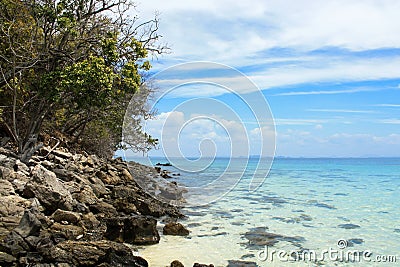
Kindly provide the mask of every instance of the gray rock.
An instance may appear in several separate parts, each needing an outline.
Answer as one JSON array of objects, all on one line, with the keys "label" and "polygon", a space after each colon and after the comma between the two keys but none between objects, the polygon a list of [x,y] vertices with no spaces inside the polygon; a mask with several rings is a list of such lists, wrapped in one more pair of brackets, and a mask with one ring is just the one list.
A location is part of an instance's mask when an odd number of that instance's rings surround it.
[{"label": "gray rock", "polygon": [[72,210],[73,206],[72,205],[73,201],[72,197],[70,193],[61,181],[57,179],[56,175],[52,172],[40,165],[36,165],[32,171],[32,180],[26,184],[24,191],[24,196],[28,197],[36,197],[40,202],[46,210],[47,212],[51,213],[58,209],[68,210]]},{"label": "gray rock", "polygon": [[8,196],[4,196],[0,197],[0,241],[6,236],[15,228],[18,226],[20,221],[24,214],[25,209],[31,206],[31,201],[23,198],[17,195],[12,195]]},{"label": "gray rock", "polygon": [[228,262],[228,266],[226,267],[257,267],[257,264],[255,262],[245,261],[233,260],[229,260]]},{"label": "gray rock", "polygon": [[25,210],[23,217],[22,217],[18,227],[13,230],[17,233],[22,237],[25,238],[29,236],[38,236],[42,225],[40,221],[37,217],[34,211],[29,210]]},{"label": "gray rock", "polygon": [[338,225],[339,228],[348,229],[353,229],[360,228],[360,227],[359,225],[348,223],[350,224],[342,224]]}]

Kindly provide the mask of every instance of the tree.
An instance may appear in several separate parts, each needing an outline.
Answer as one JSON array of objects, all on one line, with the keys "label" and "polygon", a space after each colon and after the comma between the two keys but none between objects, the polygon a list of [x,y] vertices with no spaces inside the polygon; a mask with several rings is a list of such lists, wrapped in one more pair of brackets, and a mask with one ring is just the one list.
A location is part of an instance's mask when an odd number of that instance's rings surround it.
[{"label": "tree", "polygon": [[[41,145],[37,138],[44,130],[57,131],[69,137],[69,142],[85,144],[97,137],[107,139],[107,150],[114,149],[120,144],[122,128],[123,116],[130,99],[138,90],[143,81],[142,73],[150,69],[150,63],[146,59],[151,52],[152,56],[166,52],[168,48],[159,42],[158,26],[159,22],[157,16],[152,20],[140,24],[137,17],[131,18],[127,15],[134,6],[127,0],[0,0],[0,37],[2,41],[0,45],[0,94],[2,113],[0,122],[3,134],[11,138],[17,146],[21,159],[26,161]],[[148,144],[131,144],[137,148],[155,144],[155,140],[139,131],[145,138],[136,139]]]}]

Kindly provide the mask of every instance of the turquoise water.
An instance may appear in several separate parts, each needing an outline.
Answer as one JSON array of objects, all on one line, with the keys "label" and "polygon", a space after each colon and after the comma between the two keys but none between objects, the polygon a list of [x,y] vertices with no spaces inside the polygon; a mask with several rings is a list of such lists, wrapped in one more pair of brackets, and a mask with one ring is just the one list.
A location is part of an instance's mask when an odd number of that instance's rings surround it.
[{"label": "turquoise water", "polygon": [[[240,260],[255,261],[260,266],[347,266],[355,264],[359,266],[392,266],[400,263],[400,212],[398,206],[400,202],[400,158],[326,159],[299,159],[279,158],[274,161],[268,176],[260,188],[254,192],[249,192],[248,188],[252,175],[257,167],[258,159],[251,159],[247,163],[245,159],[215,159],[209,167],[199,172],[187,172],[171,167],[164,168],[182,175],[173,178],[176,182],[190,186],[200,187],[218,178],[229,163],[231,167],[225,175],[233,180],[239,180],[237,185],[230,191],[228,187],[220,190],[229,192],[220,199],[201,207],[190,207],[183,210],[189,217],[181,222],[192,232],[186,237],[162,236],[160,244],[139,248],[139,253],[150,261],[151,266],[166,266],[173,260],[178,259],[188,267],[195,262],[212,263],[216,266],[226,266],[229,260]],[[313,251],[321,258],[325,250],[330,250],[346,253],[351,250],[358,253],[372,253],[358,263],[341,260],[335,253],[331,260],[326,253],[323,261],[303,260],[292,257],[274,258],[270,256],[266,259],[262,257],[273,251],[297,252]],[[266,247],[267,235],[256,235],[260,229],[281,236]],[[339,240],[346,240],[347,248],[339,248],[337,244]],[[384,263],[376,261],[393,260],[390,256],[396,256],[397,263]],[[202,165],[201,160],[190,164],[178,160],[176,165],[195,164]],[[243,176],[239,181],[243,166],[248,166]],[[268,163],[257,168],[268,170]],[[153,159],[153,163],[166,161],[161,159]],[[249,236],[257,238],[249,241]]]}]

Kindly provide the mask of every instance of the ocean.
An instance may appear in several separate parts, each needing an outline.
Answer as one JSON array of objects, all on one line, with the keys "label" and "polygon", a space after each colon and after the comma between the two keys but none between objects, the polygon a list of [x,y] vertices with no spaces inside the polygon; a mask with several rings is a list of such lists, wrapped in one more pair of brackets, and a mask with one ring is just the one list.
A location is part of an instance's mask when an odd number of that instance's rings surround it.
[{"label": "ocean", "polygon": [[[214,202],[183,208],[187,218],[180,222],[190,230],[190,235],[186,237],[176,236],[161,236],[160,244],[138,247],[138,253],[149,261],[150,266],[160,267],[167,266],[174,260],[179,260],[186,266],[191,266],[196,262],[218,266],[227,266],[229,260],[238,260],[256,262],[258,266],[392,266],[400,263],[400,211],[398,206],[400,202],[400,158],[275,158],[266,179],[256,191],[249,191],[249,184],[256,169],[267,172],[270,167],[268,161],[261,160],[260,165],[257,158],[245,159],[216,158],[212,161],[205,159],[190,161],[175,159],[173,165],[178,167],[161,167],[181,176],[173,176],[172,180],[184,185],[201,189],[196,192],[211,197]],[[211,182],[218,179],[225,170],[225,178],[236,182],[220,188],[221,198],[217,198],[202,188]],[[207,166],[200,171],[187,171],[191,165]],[[164,159],[153,158],[151,163],[168,162]],[[135,159],[134,160],[145,164],[147,159]],[[162,233],[162,225],[158,225]],[[243,175],[243,165],[246,169]]]}]

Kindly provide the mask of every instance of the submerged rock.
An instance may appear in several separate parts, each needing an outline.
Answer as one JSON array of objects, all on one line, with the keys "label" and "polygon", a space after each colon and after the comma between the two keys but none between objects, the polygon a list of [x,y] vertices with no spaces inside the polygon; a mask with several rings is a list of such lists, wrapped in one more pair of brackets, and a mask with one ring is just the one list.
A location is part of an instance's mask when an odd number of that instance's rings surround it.
[{"label": "submerged rock", "polygon": [[353,247],[355,245],[363,244],[364,242],[364,240],[360,238],[351,238],[353,239],[349,239],[348,242],[348,247]]},{"label": "submerged rock", "polygon": [[342,224],[338,225],[339,228],[348,229],[353,229],[360,228],[360,226],[356,224],[352,224],[351,223],[347,224]]},{"label": "submerged rock", "polygon": [[255,262],[245,261],[233,260],[229,260],[228,262],[228,266],[226,267],[257,267],[257,264]]},{"label": "submerged rock", "polygon": [[163,234],[166,235],[185,236],[189,235],[189,230],[186,229],[182,224],[174,222],[170,222],[163,227]]},{"label": "submerged rock", "polygon": [[280,241],[283,241],[288,242],[295,246],[300,246],[299,242],[300,243],[306,240],[302,237],[293,237],[272,233],[267,232],[268,228],[269,227],[256,227],[247,232],[243,235],[248,241],[247,246],[251,248],[258,248],[256,249],[262,248],[265,246],[273,246]]}]

